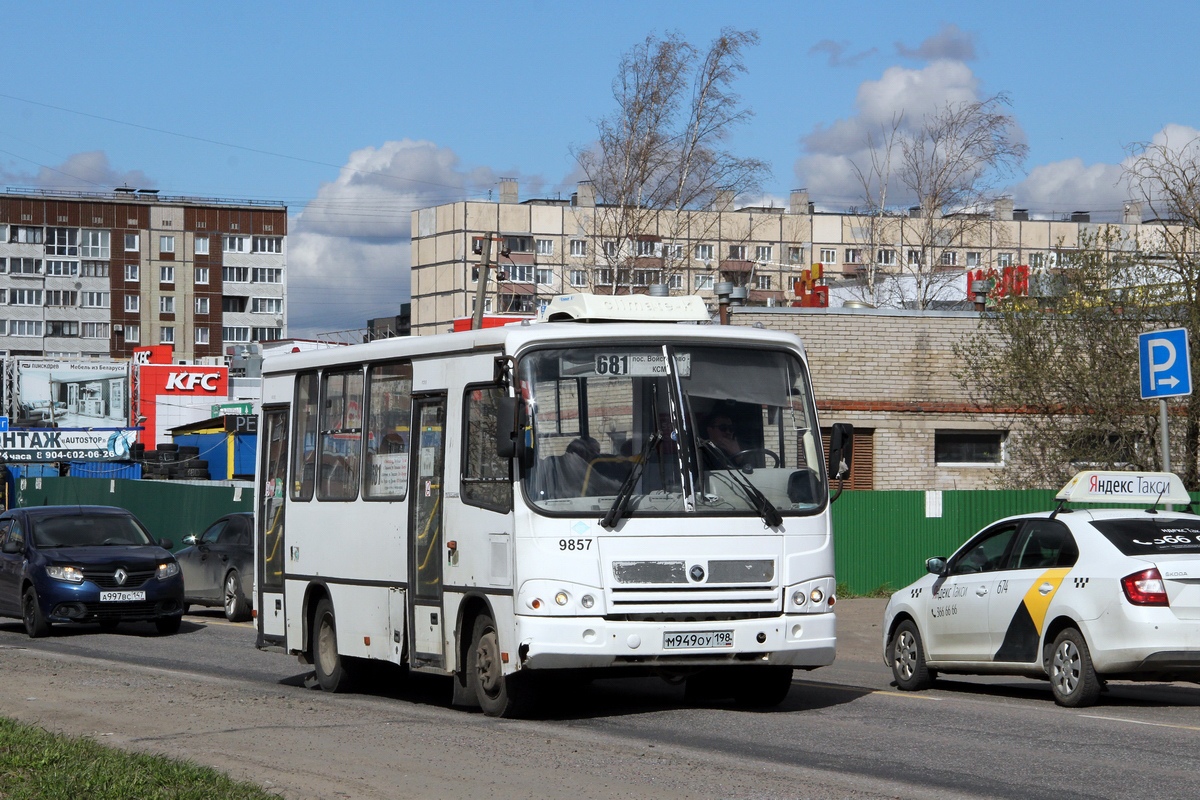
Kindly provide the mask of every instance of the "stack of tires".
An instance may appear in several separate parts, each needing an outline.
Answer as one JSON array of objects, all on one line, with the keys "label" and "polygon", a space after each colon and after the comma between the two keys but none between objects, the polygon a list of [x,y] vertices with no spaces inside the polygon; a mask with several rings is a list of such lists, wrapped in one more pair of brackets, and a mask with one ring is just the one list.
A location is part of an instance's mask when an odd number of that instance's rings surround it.
[{"label": "stack of tires", "polygon": [[140,455],[143,479],[160,480],[206,480],[210,479],[207,460],[199,459],[199,448],[195,446],[179,445],[175,443],[161,443],[153,450],[134,451],[135,458]]}]

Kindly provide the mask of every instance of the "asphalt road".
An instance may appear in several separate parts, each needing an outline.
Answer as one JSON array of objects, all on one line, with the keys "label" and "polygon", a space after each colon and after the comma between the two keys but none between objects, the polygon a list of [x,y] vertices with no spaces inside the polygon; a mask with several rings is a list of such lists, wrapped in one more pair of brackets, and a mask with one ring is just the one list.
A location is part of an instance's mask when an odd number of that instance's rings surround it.
[{"label": "asphalt road", "polygon": [[[105,732],[117,745],[156,748],[167,742],[188,742],[187,755],[276,788],[288,797],[400,797],[463,796],[486,789],[494,797],[808,797],[1177,798],[1200,798],[1200,688],[1190,684],[1113,684],[1095,707],[1073,711],[1055,706],[1045,681],[998,677],[942,678],[933,690],[915,694],[896,691],[879,652],[880,600],[852,600],[839,603],[839,653],[835,665],[798,676],[787,700],[778,710],[746,713],[720,701],[699,708],[684,701],[682,688],[655,679],[603,680],[554,698],[536,720],[495,720],[450,708],[448,680],[382,670],[368,689],[355,696],[331,696],[305,687],[306,669],[290,656],[256,651],[252,626],[228,623],[214,610],[188,616],[179,636],[158,637],[151,626],[130,625],[106,635],[93,628],[58,629],[50,639],[28,640],[17,622],[0,622],[0,674],[23,676],[19,690],[35,699],[38,670],[54,675],[40,697],[79,690],[80,675],[96,675],[97,696],[110,691],[134,708],[144,692],[179,693],[162,701],[152,737],[119,730]],[[70,730],[69,719],[12,694],[13,682],[0,691],[0,713]],[[401,751],[414,761],[425,782],[400,791],[387,772]],[[304,750],[315,729],[332,753],[353,752],[354,757],[326,758],[303,779]],[[220,709],[220,724],[206,725],[195,707],[210,698]],[[483,764],[443,773],[429,764],[444,759]],[[198,730],[214,742],[210,759]],[[220,738],[244,731],[235,745]],[[298,754],[294,760],[283,755],[291,742]],[[295,708],[298,717],[277,716]]]}]

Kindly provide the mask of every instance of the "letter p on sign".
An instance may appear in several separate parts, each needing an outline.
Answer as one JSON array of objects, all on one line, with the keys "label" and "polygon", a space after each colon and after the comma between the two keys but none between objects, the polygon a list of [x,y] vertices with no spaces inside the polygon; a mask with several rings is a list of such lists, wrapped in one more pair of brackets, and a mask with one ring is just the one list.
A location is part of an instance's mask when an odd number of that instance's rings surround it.
[{"label": "letter p on sign", "polygon": [[1141,399],[1158,399],[1191,394],[1190,356],[1186,329],[1179,328],[1139,334],[1139,358]]}]

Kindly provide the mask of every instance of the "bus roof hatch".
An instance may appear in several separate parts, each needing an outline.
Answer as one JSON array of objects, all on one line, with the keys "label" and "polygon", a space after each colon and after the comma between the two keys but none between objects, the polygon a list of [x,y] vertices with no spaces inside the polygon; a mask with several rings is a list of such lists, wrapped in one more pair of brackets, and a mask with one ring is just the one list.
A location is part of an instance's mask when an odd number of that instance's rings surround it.
[{"label": "bus roof hatch", "polygon": [[544,321],[621,322],[639,321],[646,322],[710,322],[711,317],[703,300],[699,296],[665,297],[654,297],[641,295],[606,296],[580,293],[553,297],[543,312]]}]

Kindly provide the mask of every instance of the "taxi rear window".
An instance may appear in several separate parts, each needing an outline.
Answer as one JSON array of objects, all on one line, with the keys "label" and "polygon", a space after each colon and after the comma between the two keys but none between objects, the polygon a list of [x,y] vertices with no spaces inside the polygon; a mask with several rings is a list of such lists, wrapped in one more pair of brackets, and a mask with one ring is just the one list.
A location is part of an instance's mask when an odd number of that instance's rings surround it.
[{"label": "taxi rear window", "polygon": [[1092,521],[1092,525],[1125,555],[1130,556],[1182,553],[1200,553],[1200,521],[1176,519],[1128,519],[1120,520]]}]

